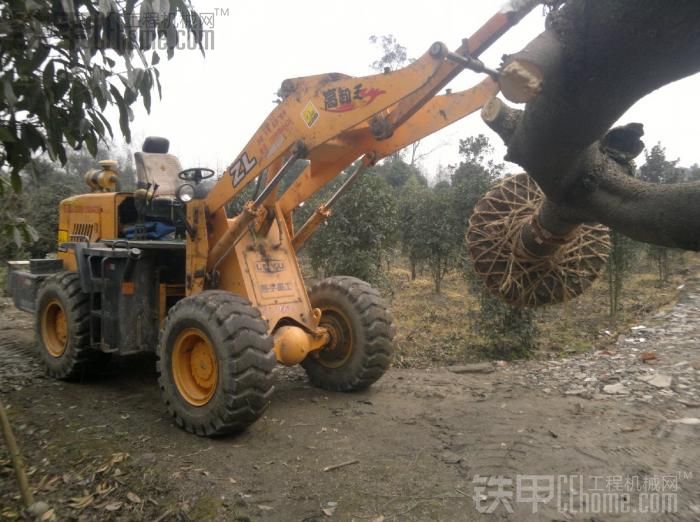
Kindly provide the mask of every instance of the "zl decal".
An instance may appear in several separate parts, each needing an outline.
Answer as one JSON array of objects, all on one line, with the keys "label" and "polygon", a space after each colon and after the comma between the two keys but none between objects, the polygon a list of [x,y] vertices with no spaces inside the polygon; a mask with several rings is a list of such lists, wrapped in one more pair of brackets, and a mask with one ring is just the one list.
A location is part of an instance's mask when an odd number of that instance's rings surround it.
[{"label": "zl decal", "polygon": [[257,160],[254,156],[251,160],[248,156],[245,150],[241,155],[229,168],[229,172],[232,177],[233,187],[237,186],[254,167],[257,163]]}]

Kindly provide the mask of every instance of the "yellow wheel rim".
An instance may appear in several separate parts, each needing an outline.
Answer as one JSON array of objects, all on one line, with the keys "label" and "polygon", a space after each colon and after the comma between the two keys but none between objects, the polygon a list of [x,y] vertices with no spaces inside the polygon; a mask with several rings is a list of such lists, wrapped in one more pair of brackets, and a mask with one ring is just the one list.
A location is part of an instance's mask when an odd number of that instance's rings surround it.
[{"label": "yellow wheel rim", "polygon": [[41,320],[41,332],[44,345],[51,356],[58,358],[64,354],[67,346],[68,332],[66,316],[63,307],[58,299],[52,299],[44,309]]},{"label": "yellow wheel rim", "polygon": [[330,337],[328,344],[321,350],[315,352],[317,361],[322,365],[328,368],[338,368],[343,366],[350,358],[352,354],[354,341],[352,332],[351,323],[341,310],[334,308],[324,308],[322,311],[322,317],[319,324],[328,330]]},{"label": "yellow wheel rim", "polygon": [[175,384],[181,396],[190,404],[194,406],[202,406],[208,403],[214,394],[218,383],[218,365],[215,351],[209,337],[198,328],[185,328],[177,337],[175,341],[172,356],[172,371]]}]

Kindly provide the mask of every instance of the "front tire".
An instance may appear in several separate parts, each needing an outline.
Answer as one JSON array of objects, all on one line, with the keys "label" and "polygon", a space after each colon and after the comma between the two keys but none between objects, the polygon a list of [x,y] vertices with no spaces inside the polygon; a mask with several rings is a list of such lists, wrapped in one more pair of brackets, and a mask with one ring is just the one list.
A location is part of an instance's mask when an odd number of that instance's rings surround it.
[{"label": "front tire", "polygon": [[390,366],[393,354],[393,340],[394,332],[393,319],[378,291],[362,280],[346,276],[338,276],[325,279],[311,288],[309,296],[312,307],[321,309],[322,313],[320,324],[328,329],[332,337],[327,347],[311,353],[302,363],[312,384],[321,388],[334,391],[353,391],[367,388],[379,379]]},{"label": "front tire", "polygon": [[157,367],[162,395],[169,412],[181,428],[201,436],[216,436],[241,431],[258,419],[267,407],[273,392],[272,373],[275,363],[272,340],[267,333],[267,326],[256,309],[245,298],[223,291],[207,291],[182,299],[170,311],[161,334]]},{"label": "front tire", "polygon": [[78,274],[65,272],[50,276],[44,280],[37,294],[35,321],[35,328],[41,357],[50,376],[58,379],[73,380],[81,377],[96,365],[103,354],[90,346],[90,319],[89,296],[82,292]]}]

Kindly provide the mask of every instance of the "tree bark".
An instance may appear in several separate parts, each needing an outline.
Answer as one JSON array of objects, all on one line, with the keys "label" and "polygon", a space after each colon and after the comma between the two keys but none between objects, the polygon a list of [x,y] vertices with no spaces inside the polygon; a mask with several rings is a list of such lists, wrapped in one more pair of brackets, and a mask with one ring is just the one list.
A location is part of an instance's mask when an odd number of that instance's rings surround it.
[{"label": "tree bark", "polygon": [[[600,222],[640,241],[700,251],[700,183],[656,186],[630,177],[629,157],[622,160],[599,143],[611,125],[639,99],[656,89],[700,70],[700,3],[696,0],[612,0],[604,2],[589,0],[569,0],[562,8],[549,13],[545,32],[518,53],[506,58],[505,65],[526,64],[529,77],[538,79],[540,93],[533,96],[522,113],[508,107],[490,115],[485,107],[485,121],[497,131],[507,145],[507,159],[522,166],[548,196],[548,217],[540,215],[542,225],[553,233],[583,222]],[[515,92],[523,94],[522,83],[517,82]]]}]

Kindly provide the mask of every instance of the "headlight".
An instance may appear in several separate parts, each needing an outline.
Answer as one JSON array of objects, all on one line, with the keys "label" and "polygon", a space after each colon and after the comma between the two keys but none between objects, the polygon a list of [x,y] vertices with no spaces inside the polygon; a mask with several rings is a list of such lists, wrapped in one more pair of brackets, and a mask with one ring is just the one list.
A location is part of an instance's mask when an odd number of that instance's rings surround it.
[{"label": "headlight", "polygon": [[176,196],[179,201],[186,203],[192,200],[195,196],[195,189],[193,185],[189,184],[182,184],[176,191]]}]

